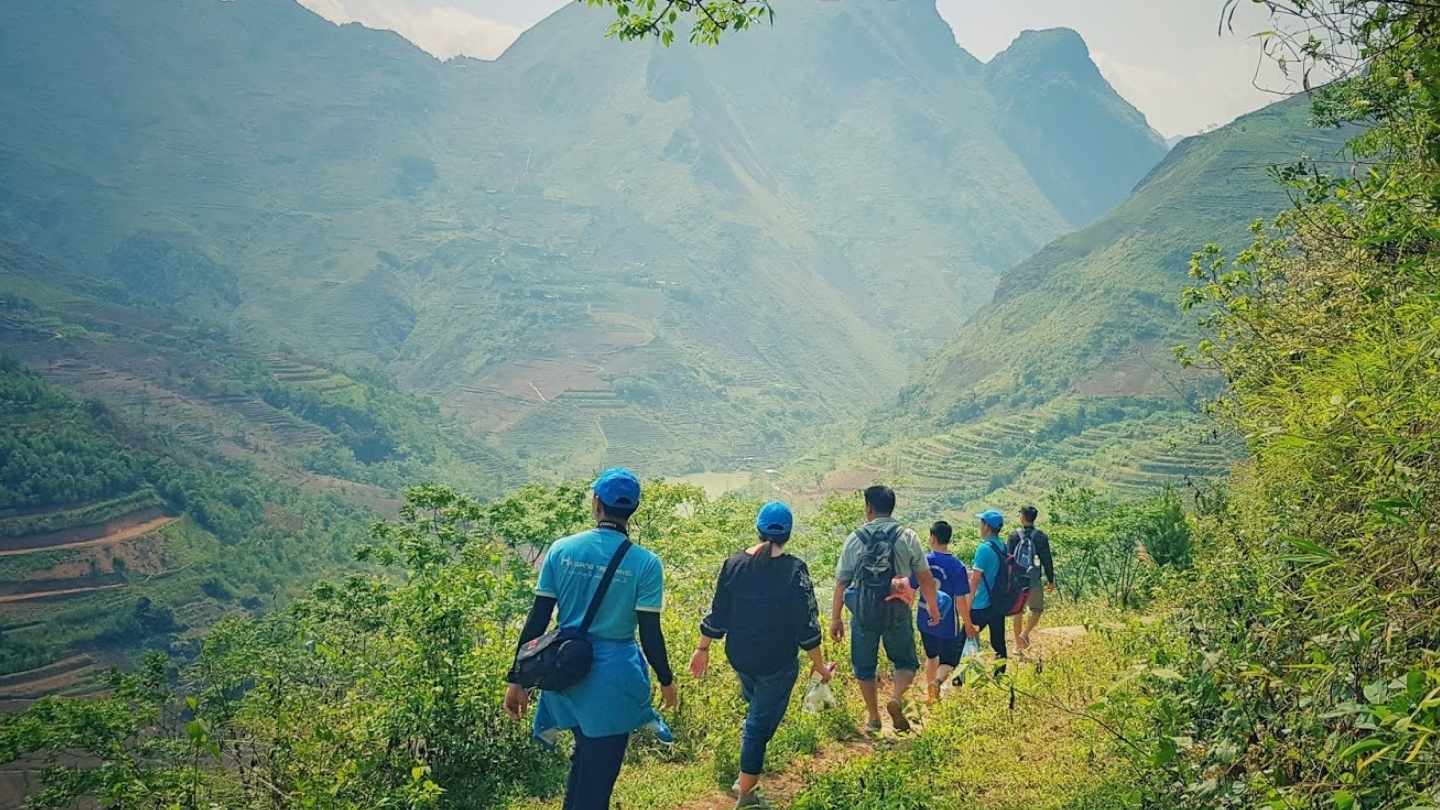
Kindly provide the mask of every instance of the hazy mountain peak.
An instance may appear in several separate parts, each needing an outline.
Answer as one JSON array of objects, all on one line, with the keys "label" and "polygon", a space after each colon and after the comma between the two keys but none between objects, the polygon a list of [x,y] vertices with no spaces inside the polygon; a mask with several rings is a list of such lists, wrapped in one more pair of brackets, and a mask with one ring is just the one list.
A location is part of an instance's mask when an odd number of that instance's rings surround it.
[{"label": "hazy mountain peak", "polygon": [[1068,28],[1024,31],[1008,48],[985,65],[984,79],[1006,118],[1002,130],[1041,187],[1050,190],[1051,201],[1074,225],[1087,224],[1126,198],[1131,186],[1115,183],[1118,177],[1138,181],[1168,150],[1163,138],[1150,127],[1142,114],[1116,92],[1097,68],[1081,35]]},{"label": "hazy mountain peak", "polygon": [[1078,60],[1088,61],[1090,57],[1088,46],[1081,34],[1071,28],[1063,27],[1044,29],[1027,29],[1022,31],[1006,50],[995,56],[991,63],[1029,59],[1054,60],[1067,57]]},{"label": "hazy mountain peak", "polygon": [[[716,49],[606,40],[610,14],[570,3],[527,31],[495,62],[438,62],[394,34],[328,23],[289,0],[134,0],[124,6],[59,0],[52,4],[0,3],[7,82],[0,82],[0,159],[0,238],[23,242],[77,270],[143,289],[157,260],[175,273],[196,267],[221,293],[207,296],[178,283],[151,301],[304,343],[327,361],[381,369],[492,433],[498,446],[545,454],[550,470],[638,460],[653,468],[712,467],[783,448],[755,437],[862,412],[903,380],[906,369],[992,294],[997,274],[1125,194],[1161,155],[1141,117],[1100,80],[1079,78],[1089,58],[1073,33],[1028,35],[1001,62],[1056,81],[1009,81],[960,48],[932,2],[884,0],[798,3]],[[1127,164],[1093,167],[1095,154],[1123,153]],[[1047,94],[1082,88],[1059,112]]]}]

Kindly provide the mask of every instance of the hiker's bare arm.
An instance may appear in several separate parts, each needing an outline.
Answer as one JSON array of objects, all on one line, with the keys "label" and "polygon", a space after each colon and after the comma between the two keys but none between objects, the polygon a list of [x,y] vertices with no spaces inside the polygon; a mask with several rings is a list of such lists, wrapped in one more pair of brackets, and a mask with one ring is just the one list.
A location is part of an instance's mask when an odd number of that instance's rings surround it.
[{"label": "hiker's bare arm", "polygon": [[972,639],[978,637],[978,630],[973,623],[971,612],[971,604],[972,596],[969,594],[956,600],[957,610],[959,611],[967,636]]},{"label": "hiker's bare arm", "polygon": [[830,629],[831,638],[837,642],[843,641],[845,632],[842,613],[844,604],[844,595],[849,583],[843,580],[837,580],[833,593]]}]

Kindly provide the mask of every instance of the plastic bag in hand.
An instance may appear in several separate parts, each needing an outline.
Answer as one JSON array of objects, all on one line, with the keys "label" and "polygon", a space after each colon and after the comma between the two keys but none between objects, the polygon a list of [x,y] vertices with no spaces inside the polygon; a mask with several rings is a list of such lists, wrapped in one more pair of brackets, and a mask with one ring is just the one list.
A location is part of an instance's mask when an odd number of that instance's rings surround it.
[{"label": "plastic bag in hand", "polygon": [[817,678],[812,678],[808,689],[804,696],[802,703],[804,710],[811,714],[815,714],[826,708],[834,707],[837,703],[836,699],[829,685],[822,682]]},{"label": "plastic bag in hand", "polygon": [[961,660],[965,659],[978,654],[979,648],[977,640],[973,638],[967,638],[962,651]]}]

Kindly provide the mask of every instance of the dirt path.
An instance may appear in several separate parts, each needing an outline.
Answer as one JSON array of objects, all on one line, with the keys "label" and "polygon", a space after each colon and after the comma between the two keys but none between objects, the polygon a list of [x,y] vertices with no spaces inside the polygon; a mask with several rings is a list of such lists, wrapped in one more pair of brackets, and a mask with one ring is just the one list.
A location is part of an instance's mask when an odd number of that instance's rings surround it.
[{"label": "dirt path", "polygon": [[[910,735],[895,735],[890,718],[882,711],[883,728],[881,734],[864,736],[860,739],[832,743],[813,756],[800,758],[784,770],[765,776],[761,783],[762,792],[776,808],[788,807],[804,788],[809,776],[825,772],[878,750],[891,749],[907,745]],[[1088,633],[1081,625],[1035,629],[1030,649],[1016,657],[1023,663],[1043,663],[1044,659],[1058,654]],[[682,805],[677,810],[732,810],[736,800],[733,794],[720,790]],[[907,707],[907,714],[918,732],[928,717],[928,706],[912,700]],[[883,681],[879,685],[882,697],[888,693],[889,685]],[[919,685],[912,687],[911,694],[919,694]],[[917,709],[920,717],[916,723]]]},{"label": "dirt path", "polygon": [[[12,548],[0,550],[0,557],[28,554],[45,551],[66,550],[113,545],[160,530],[176,522],[178,517],[161,516],[130,525],[123,525],[118,528],[111,529],[96,537],[87,537],[83,534],[76,534],[77,530],[68,530],[52,534],[53,542],[46,542],[44,538],[34,538],[34,545],[29,544],[30,538],[26,538],[27,545],[22,548]],[[69,540],[65,539],[67,535],[77,539]],[[116,523],[107,524],[107,529]]]},{"label": "dirt path", "polygon": [[52,590],[44,590],[0,596],[0,604],[29,601],[53,597],[74,595],[121,588],[126,587],[126,583],[111,584]]},{"label": "dirt path", "polygon": [[6,676],[0,687],[0,699],[8,700],[37,698],[45,695],[57,693],[79,684],[96,671],[96,661],[88,655],[82,654],[58,661],[48,666]]}]

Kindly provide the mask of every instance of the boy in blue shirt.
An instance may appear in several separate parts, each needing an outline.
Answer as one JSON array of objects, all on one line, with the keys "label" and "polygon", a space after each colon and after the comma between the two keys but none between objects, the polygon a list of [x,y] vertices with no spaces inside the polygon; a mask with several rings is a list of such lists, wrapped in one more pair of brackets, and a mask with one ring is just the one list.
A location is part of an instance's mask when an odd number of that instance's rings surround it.
[{"label": "boy in blue shirt", "polygon": [[929,699],[933,703],[940,698],[941,686],[959,663],[965,638],[975,638],[977,631],[971,620],[969,575],[965,564],[952,555],[949,548],[954,529],[942,519],[931,526],[929,540],[931,550],[925,558],[937,583],[937,602],[941,615],[941,622],[935,626],[930,623],[923,600],[917,612],[917,622],[926,656],[926,673]]},{"label": "boy in blue shirt", "polygon": [[971,592],[971,617],[976,627],[989,627],[991,645],[998,659],[997,674],[1004,674],[1007,655],[1005,631],[1006,608],[1002,605],[992,603],[991,592],[998,584],[1001,568],[1005,564],[1006,550],[998,535],[1004,524],[1003,513],[992,509],[975,515],[979,519],[980,540],[969,575]]}]

